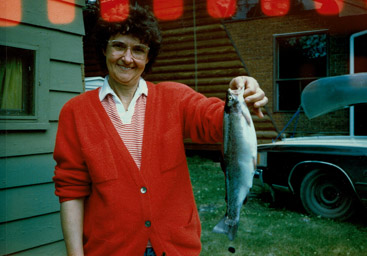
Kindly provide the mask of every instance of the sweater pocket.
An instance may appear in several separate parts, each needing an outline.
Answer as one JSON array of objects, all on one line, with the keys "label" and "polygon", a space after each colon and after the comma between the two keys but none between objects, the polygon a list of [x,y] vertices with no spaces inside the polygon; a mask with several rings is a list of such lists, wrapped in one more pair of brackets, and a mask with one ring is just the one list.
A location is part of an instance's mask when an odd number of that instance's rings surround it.
[{"label": "sweater pocket", "polygon": [[164,173],[168,171],[175,170],[179,166],[186,163],[186,159],[183,142],[181,129],[175,128],[166,132],[162,135],[162,139],[160,145],[160,160],[161,172]]},{"label": "sweater pocket", "polygon": [[88,169],[93,183],[99,183],[111,180],[114,180],[118,178],[118,174],[113,155],[111,148],[107,140],[103,140],[98,143],[92,146],[87,147],[82,149],[85,159],[86,164]]},{"label": "sweater pocket", "polygon": [[193,209],[191,215],[189,223],[183,226],[175,227],[171,227],[169,231],[170,237],[169,236],[170,243],[174,245],[177,251],[187,252],[181,255],[195,255],[200,252],[201,246],[200,238],[201,232],[201,227],[199,217],[196,209]]}]

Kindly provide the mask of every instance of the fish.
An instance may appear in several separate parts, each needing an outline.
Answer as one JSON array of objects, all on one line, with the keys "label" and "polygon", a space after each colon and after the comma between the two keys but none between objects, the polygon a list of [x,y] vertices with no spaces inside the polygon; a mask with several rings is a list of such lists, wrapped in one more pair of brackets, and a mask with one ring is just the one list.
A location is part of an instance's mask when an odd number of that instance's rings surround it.
[{"label": "fish", "polygon": [[243,96],[244,92],[244,88],[236,90],[228,89],[225,103],[223,119],[223,167],[225,174],[225,182],[227,202],[226,214],[213,229],[213,232],[218,233],[226,234],[231,242],[235,239],[239,225],[240,213],[241,208],[245,200],[248,195],[253,184],[253,178],[255,173],[257,153],[257,142],[256,133],[249,109],[246,104]]}]

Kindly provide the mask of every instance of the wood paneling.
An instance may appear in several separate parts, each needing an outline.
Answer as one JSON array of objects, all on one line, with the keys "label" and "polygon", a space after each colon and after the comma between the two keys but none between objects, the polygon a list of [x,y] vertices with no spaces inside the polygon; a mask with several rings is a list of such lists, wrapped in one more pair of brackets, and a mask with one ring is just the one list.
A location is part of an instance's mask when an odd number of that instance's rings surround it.
[{"label": "wood paneling", "polygon": [[50,60],[50,74],[52,78],[50,81],[50,89],[52,90],[70,92],[74,92],[79,93],[83,92],[83,87],[80,86],[82,79],[82,68],[80,64],[66,62],[62,62],[54,60]]},{"label": "wood paneling", "polygon": [[53,152],[56,132],[57,130],[57,123],[50,123],[50,127],[45,131],[9,131],[4,135],[0,138],[0,157],[23,156],[21,155],[42,154],[49,153]]},{"label": "wood paneling", "polygon": [[49,120],[52,121],[58,120],[59,114],[63,106],[67,101],[76,96],[80,94],[78,93],[74,93],[59,91],[50,91],[49,100],[50,98],[49,109]]},{"label": "wood paneling", "polygon": [[65,31],[69,33],[80,34],[84,34],[84,29],[83,20],[81,19],[82,15],[82,8],[84,5],[85,0],[76,0],[75,10],[75,19],[71,22],[66,24],[60,25],[51,23],[48,18],[47,0],[37,0],[37,4],[35,1],[22,1],[22,18],[21,23],[26,24],[30,24],[48,29],[60,30]]},{"label": "wood paneling", "polygon": [[39,247],[30,249],[16,254],[18,256],[41,256],[45,255],[54,256],[63,256],[67,255],[64,241],[60,241],[56,242]]},{"label": "wood paneling", "polygon": [[52,153],[45,153],[47,154],[42,154],[19,156],[14,157],[0,158],[0,189],[32,185],[46,183],[52,181],[53,174],[53,170],[55,165],[55,161],[53,159]]},{"label": "wood paneling", "polygon": [[[248,74],[240,57],[221,20],[210,17],[207,11],[207,5],[206,1],[195,1],[195,7],[192,0],[184,1],[184,13],[178,20],[172,21],[160,21],[162,33],[162,44],[161,51],[154,65],[151,73],[145,75],[145,79],[155,83],[169,80],[183,83],[187,85],[209,97],[217,97],[224,99],[229,83],[233,77],[240,76]],[[93,51],[93,42],[86,38],[85,42],[86,76],[101,76],[105,75],[100,70]],[[258,142],[270,142],[272,138],[276,137],[275,129],[269,117],[260,120],[254,117],[255,123],[258,133]],[[145,5],[148,1],[142,0],[140,4]],[[213,148],[211,145],[206,148]],[[214,148],[219,149],[215,145]]]},{"label": "wood paneling", "polygon": [[[60,218],[59,213],[53,213],[32,218],[24,219],[7,223],[0,224],[0,255],[4,255],[17,252],[58,241],[62,240],[63,238],[61,230]],[[51,254],[43,254],[46,255],[53,255]]]},{"label": "wood paneling", "polygon": [[5,211],[0,211],[0,223],[18,220],[46,214],[48,213],[57,212],[59,209],[59,205],[58,198],[54,194],[55,187],[53,183],[45,183],[47,184],[33,185],[34,186],[17,187],[5,190],[0,190],[0,195],[1,201],[6,205]]},{"label": "wood paneling", "polygon": [[192,18],[194,14],[192,5],[188,4],[185,13],[187,15],[174,25],[170,23],[162,23],[162,30],[163,42],[161,52],[153,68],[153,72],[147,75],[146,79],[154,82],[158,82],[167,80],[176,81],[184,83],[209,97],[215,96],[223,99],[229,83],[232,78],[241,75],[245,75],[246,72],[239,58],[220,21],[207,16],[206,10],[202,4],[198,4],[196,11],[196,27]]},{"label": "wood paneling", "polygon": [[[191,1],[185,1],[185,15],[176,22],[161,22],[163,40],[162,49],[160,54],[153,68],[152,73],[147,75],[145,79],[155,82],[167,80],[177,81],[186,84],[191,87],[209,97],[216,97],[224,99],[230,80],[235,77],[248,74],[234,45],[220,20],[211,18],[207,12],[205,1],[196,1],[196,7],[193,6]],[[268,115],[263,120],[254,115],[253,118],[257,131],[258,143],[270,142],[277,134]],[[185,141],[186,149],[196,149],[219,150],[221,145],[201,145],[193,144],[189,140]]]},{"label": "wood paneling", "polygon": [[79,63],[83,63],[83,48],[82,35],[78,35],[70,34],[54,31],[49,37],[50,43],[51,59],[59,60],[67,62]]},{"label": "wood paneling", "polygon": [[0,127],[4,128],[0,134],[0,199],[2,203],[0,210],[0,255],[10,254],[19,255],[66,255],[64,246],[60,223],[58,198],[54,194],[54,186],[52,179],[55,163],[52,157],[57,129],[57,122],[60,110],[67,101],[83,91],[83,82],[82,65],[84,61],[82,37],[84,33],[82,10],[85,0],[76,0],[75,11],[75,19],[68,24],[59,25],[53,24],[48,20],[47,7],[47,0],[40,1],[22,1],[22,21],[17,27],[0,27],[0,44],[20,48],[35,50],[35,116],[18,118],[16,117],[2,118]]}]

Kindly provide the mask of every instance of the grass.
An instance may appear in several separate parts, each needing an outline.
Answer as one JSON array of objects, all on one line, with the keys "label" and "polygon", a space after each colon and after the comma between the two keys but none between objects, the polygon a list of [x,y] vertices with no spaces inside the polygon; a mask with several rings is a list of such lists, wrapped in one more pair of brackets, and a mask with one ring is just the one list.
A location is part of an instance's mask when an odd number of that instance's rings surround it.
[{"label": "grass", "polygon": [[[339,222],[307,215],[299,206],[298,200],[290,196],[286,196],[284,202],[276,206],[272,206],[269,194],[265,189],[255,182],[251,195],[246,205],[242,207],[240,223],[236,239],[231,242],[225,235],[213,233],[212,229],[224,215],[226,208],[224,198],[225,194],[224,181],[224,176],[219,164],[209,159],[197,156],[189,156],[188,162],[195,196],[202,226],[202,256],[256,255],[263,256],[304,255],[341,256],[350,255],[367,256],[367,220],[365,211],[348,222]],[[228,252],[229,247],[235,247],[235,253]]]}]

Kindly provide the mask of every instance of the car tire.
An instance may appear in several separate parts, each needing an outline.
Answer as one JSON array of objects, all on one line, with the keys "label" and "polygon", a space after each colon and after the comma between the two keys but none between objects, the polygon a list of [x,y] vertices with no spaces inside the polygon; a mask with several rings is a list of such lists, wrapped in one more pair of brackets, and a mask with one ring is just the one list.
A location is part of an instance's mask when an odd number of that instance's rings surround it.
[{"label": "car tire", "polygon": [[300,191],[300,197],[303,205],[307,212],[313,215],[319,216],[332,219],[345,220],[351,217],[355,211],[355,197],[351,190],[351,186],[345,182],[343,178],[339,175],[329,173],[329,172],[317,169],[312,171],[305,176],[301,184]]}]

